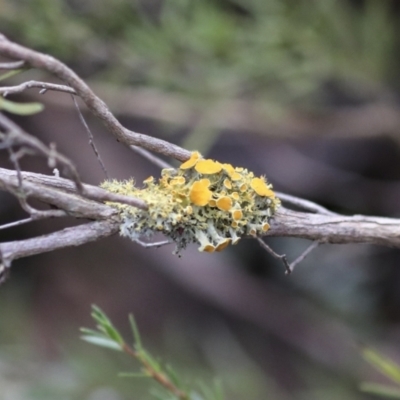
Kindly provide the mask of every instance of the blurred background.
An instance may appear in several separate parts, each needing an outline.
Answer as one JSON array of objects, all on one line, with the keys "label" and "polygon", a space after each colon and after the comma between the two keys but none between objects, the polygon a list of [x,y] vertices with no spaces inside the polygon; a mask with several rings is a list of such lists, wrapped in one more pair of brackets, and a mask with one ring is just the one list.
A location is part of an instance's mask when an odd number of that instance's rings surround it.
[{"label": "blurred background", "polygon": [[[400,3],[394,0],[171,0],[0,0],[0,26],[2,33],[21,44],[51,54],[69,65],[98,93],[127,128],[170,141],[213,158],[265,174],[276,190],[310,199],[340,213],[400,217]],[[287,278],[283,266],[262,250],[255,241],[245,240],[219,254],[201,254],[193,244],[180,258],[172,254],[173,246],[148,251],[124,238],[112,237],[100,242],[15,261],[10,279],[0,289],[0,399],[150,399],[147,380],[118,379],[117,373],[138,368],[122,355],[92,346],[79,340],[79,326],[93,327],[89,306],[97,303],[129,337],[127,314],[134,313],[148,349],[173,365],[181,377],[196,386],[220,379],[228,399],[371,399],[357,388],[362,380],[382,380],[360,357],[360,344],[369,344],[400,362],[400,250],[362,245],[327,245],[319,247]],[[33,117],[14,118],[26,130],[47,143],[52,142],[77,165],[84,182],[98,185],[104,177],[69,95],[50,92],[41,97],[33,90],[11,98],[16,101],[39,100],[47,106],[44,112]],[[134,177],[138,183],[150,175],[159,175],[157,168],[114,140],[82,107],[110,176],[119,179]],[[50,220],[0,232],[0,241],[18,240],[50,232],[78,223],[72,220]],[[274,238],[266,241],[274,250],[294,260],[309,244],[303,240]],[[0,191],[0,224],[25,217],[14,197]],[[2,83],[7,85],[33,79],[55,82],[54,78],[34,69]],[[51,175],[45,160],[27,157],[21,161],[23,169]],[[0,166],[12,168],[6,152],[1,152]]]}]

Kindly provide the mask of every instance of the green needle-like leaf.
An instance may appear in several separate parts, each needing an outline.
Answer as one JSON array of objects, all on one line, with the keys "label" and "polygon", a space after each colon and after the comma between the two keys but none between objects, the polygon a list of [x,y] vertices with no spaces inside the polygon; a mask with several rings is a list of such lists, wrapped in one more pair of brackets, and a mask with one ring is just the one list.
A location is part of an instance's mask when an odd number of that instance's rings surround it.
[{"label": "green needle-like leaf", "polygon": [[35,102],[29,103],[19,103],[7,100],[1,97],[0,98],[0,110],[6,111],[13,114],[20,115],[30,115],[35,114],[42,111],[44,108],[43,104]]},{"label": "green needle-like leaf", "polygon": [[140,335],[139,330],[137,326],[136,322],[133,315],[131,313],[129,316],[129,320],[132,332],[133,332],[135,349],[136,348],[139,351],[143,349]]},{"label": "green needle-like leaf", "polygon": [[389,359],[383,356],[376,351],[370,348],[364,348],[362,352],[363,357],[367,361],[372,365],[384,375],[391,379],[396,383],[400,384],[400,366]]},{"label": "green needle-like leaf", "polygon": [[105,337],[95,336],[81,336],[82,340],[101,347],[108,348],[114,350],[121,351],[123,350],[121,345],[113,340]]},{"label": "green needle-like leaf", "polygon": [[400,389],[394,388],[389,386],[378,384],[365,382],[360,385],[360,389],[361,391],[369,393],[378,395],[383,397],[390,398],[400,399]]}]

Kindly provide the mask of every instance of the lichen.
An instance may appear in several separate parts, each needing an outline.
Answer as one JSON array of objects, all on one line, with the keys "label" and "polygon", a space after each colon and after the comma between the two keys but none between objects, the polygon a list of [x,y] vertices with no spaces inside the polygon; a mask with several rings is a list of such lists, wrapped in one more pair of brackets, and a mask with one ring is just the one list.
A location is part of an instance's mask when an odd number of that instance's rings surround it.
[{"label": "lichen", "polygon": [[202,159],[200,153],[194,151],[190,158],[177,169],[163,169],[159,181],[150,176],[143,182],[144,188],[137,188],[132,180],[122,182],[114,180],[104,182],[101,186],[111,192],[143,199],[148,205],[148,210],[143,210],[121,203],[108,203],[120,211],[121,221],[120,234],[135,240],[142,236],[150,236],[157,232],[161,232],[176,243],[177,254],[190,243],[198,243],[200,251],[211,252],[224,250],[229,244],[237,244],[241,237],[246,235],[255,236],[266,232],[270,228],[269,221],[281,203],[264,177],[254,177],[253,173],[244,168],[238,167],[208,159]]}]

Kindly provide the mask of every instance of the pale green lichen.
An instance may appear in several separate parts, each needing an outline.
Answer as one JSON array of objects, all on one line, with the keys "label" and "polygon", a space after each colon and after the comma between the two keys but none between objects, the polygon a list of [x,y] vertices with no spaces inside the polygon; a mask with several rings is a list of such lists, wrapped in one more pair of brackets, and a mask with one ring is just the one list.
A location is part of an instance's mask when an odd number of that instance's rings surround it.
[{"label": "pale green lichen", "polygon": [[212,160],[203,160],[199,152],[193,152],[189,160],[180,165],[179,169],[163,169],[158,183],[152,176],[144,180],[144,188],[137,188],[132,180],[123,182],[117,181],[106,181],[100,186],[112,192],[143,199],[149,206],[148,210],[141,210],[122,203],[108,203],[120,210],[121,220],[120,234],[135,240],[142,236],[150,236],[158,231],[175,241],[178,253],[190,243],[196,242],[201,245],[198,250],[208,252],[221,251],[230,244],[237,244],[241,237],[247,235],[256,236],[269,230],[269,221],[280,204],[280,200],[276,197],[271,185],[267,183],[264,177],[254,177],[253,173],[244,168],[235,167]]}]

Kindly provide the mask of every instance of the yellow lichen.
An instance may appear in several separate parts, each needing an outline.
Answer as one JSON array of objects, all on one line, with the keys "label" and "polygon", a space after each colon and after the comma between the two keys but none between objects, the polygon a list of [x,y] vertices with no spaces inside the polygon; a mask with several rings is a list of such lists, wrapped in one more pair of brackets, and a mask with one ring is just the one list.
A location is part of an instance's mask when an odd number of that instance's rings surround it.
[{"label": "yellow lichen", "polygon": [[253,190],[260,196],[262,196],[275,197],[275,193],[268,187],[264,179],[262,178],[253,178],[251,181],[250,185]]},{"label": "yellow lichen", "polygon": [[195,166],[195,169],[198,173],[203,174],[214,174],[220,172],[222,168],[222,165],[218,162],[209,159],[205,160],[199,160]]},{"label": "yellow lichen", "polygon": [[226,248],[231,242],[231,239],[229,238],[227,238],[223,240],[216,246],[215,251],[219,252]]},{"label": "yellow lichen", "polygon": [[171,179],[170,184],[173,185],[183,185],[185,182],[185,178],[182,176],[181,176]]},{"label": "yellow lichen", "polygon": [[214,252],[216,250],[215,246],[214,246],[211,244],[207,244],[204,246],[202,246],[198,249],[201,251],[207,252],[210,253]]},{"label": "yellow lichen", "polygon": [[232,216],[235,221],[240,220],[243,216],[243,214],[241,210],[233,210],[232,212]]},{"label": "yellow lichen", "polygon": [[246,169],[212,160],[203,160],[199,152],[193,152],[189,160],[183,163],[178,170],[170,168],[161,170],[161,178],[157,181],[151,176],[144,181],[145,186],[141,189],[135,187],[133,180],[123,182],[113,181],[105,181],[101,186],[112,192],[135,197],[146,202],[149,208],[145,211],[125,204],[112,202],[108,204],[118,209],[121,217],[120,233],[127,236],[135,240],[142,236],[149,236],[156,232],[161,232],[175,242],[179,252],[192,242],[198,242],[200,251],[208,252],[221,251],[230,244],[237,244],[242,236],[248,235],[255,236],[265,233],[270,227],[268,222],[281,203],[264,178],[254,178],[254,174]]},{"label": "yellow lichen", "polygon": [[265,232],[269,230],[270,229],[270,225],[268,223],[264,223],[262,226],[262,230]]},{"label": "yellow lichen", "polygon": [[232,201],[230,197],[225,196],[220,198],[219,198],[216,203],[217,207],[221,210],[225,211],[229,211],[232,207]]},{"label": "yellow lichen", "polygon": [[232,189],[232,185],[231,181],[227,178],[226,178],[223,183],[225,188],[228,189]]},{"label": "yellow lichen", "polygon": [[190,158],[185,162],[181,164],[179,168],[183,170],[192,168],[198,161],[201,157],[201,155],[199,152],[195,151],[193,153],[192,151]]},{"label": "yellow lichen", "polygon": [[208,189],[210,182],[208,179],[202,179],[199,181],[194,182],[190,190],[190,195],[189,193],[190,200],[192,203],[198,206],[203,206],[207,205],[212,196],[212,192]]},{"label": "yellow lichen", "polygon": [[231,180],[234,181],[238,181],[242,179],[242,175],[241,174],[237,172],[233,172],[230,176]]},{"label": "yellow lichen", "polygon": [[223,166],[222,167],[228,174],[230,177],[234,172],[235,174],[235,168],[230,164],[225,163],[221,165]]},{"label": "yellow lichen", "polygon": [[211,207],[215,207],[217,206],[216,201],[217,200],[211,199],[208,203],[209,206]]}]

